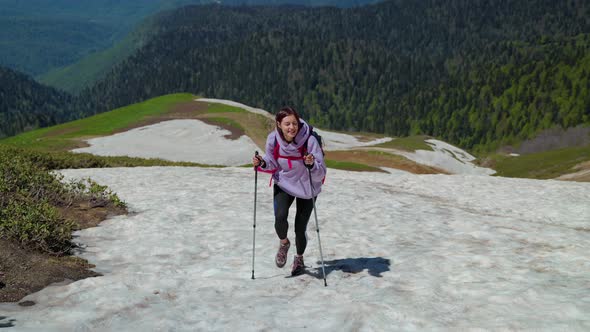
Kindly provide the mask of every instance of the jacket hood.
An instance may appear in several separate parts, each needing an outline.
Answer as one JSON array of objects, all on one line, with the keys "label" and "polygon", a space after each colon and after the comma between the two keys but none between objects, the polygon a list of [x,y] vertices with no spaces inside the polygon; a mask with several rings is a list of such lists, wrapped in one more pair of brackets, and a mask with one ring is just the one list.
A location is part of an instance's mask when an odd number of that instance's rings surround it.
[{"label": "jacket hood", "polygon": [[300,119],[299,123],[300,123],[299,129],[297,134],[293,142],[289,143],[285,141],[279,133],[280,129],[278,128],[275,129],[276,133],[276,137],[279,142],[280,146],[285,150],[289,152],[292,149],[296,151],[303,146],[310,134],[310,128],[308,124],[304,120]]}]

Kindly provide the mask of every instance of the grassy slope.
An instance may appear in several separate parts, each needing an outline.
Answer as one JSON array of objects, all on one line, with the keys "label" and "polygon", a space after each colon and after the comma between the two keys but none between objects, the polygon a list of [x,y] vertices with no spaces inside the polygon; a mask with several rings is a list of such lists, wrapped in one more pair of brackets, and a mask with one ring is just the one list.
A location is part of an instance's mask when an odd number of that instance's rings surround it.
[{"label": "grassy slope", "polygon": [[[60,152],[67,151],[79,146],[86,139],[94,137],[105,136],[149,123],[177,118],[192,118],[201,119],[244,132],[259,146],[263,149],[268,134],[273,128],[273,121],[261,115],[251,113],[238,108],[221,104],[194,102],[195,96],[191,94],[171,94],[124,107],[83,119],[51,127],[26,132],[19,135],[0,140],[0,144],[49,152]],[[360,171],[381,171],[374,165],[367,165],[364,160],[352,161],[343,158],[327,158],[327,165],[332,168]],[[108,165],[170,165],[164,161],[143,161],[138,158],[116,157],[96,157]],[[179,105],[184,111],[177,110]]]},{"label": "grassy slope", "polygon": [[[0,140],[0,144],[29,148],[44,151],[66,151],[79,146],[84,139],[108,135],[154,121],[178,118],[199,118],[244,132],[260,147],[264,147],[268,132],[274,127],[272,121],[262,116],[245,111],[241,109],[221,104],[208,104],[194,102],[195,96],[191,94],[173,94],[155,98],[139,103],[83,119],[47,128],[31,131],[12,137]],[[582,162],[590,160],[590,146],[578,148],[571,148],[514,157],[499,155],[492,155],[487,157],[500,176],[546,179],[573,172],[573,167]],[[404,159],[385,156],[376,152],[340,151],[341,152],[327,152],[326,159],[328,167],[356,171],[379,171],[382,166],[404,169],[416,173],[435,173],[440,170],[426,168]],[[400,138],[377,146],[412,151],[431,148],[424,142],[427,136],[413,136],[405,138]],[[124,161],[108,161],[108,164],[142,164],[138,160]],[[188,110],[181,112],[174,109],[179,105],[188,105]],[[159,164],[157,161],[151,161],[145,165]]]},{"label": "grassy slope", "polygon": [[544,179],[554,178],[564,174],[575,172],[574,166],[583,162],[590,160],[590,145],[583,147],[578,147],[561,149],[544,152],[528,154],[515,157],[500,155],[492,155],[488,157],[494,164],[498,176]]},{"label": "grassy slope", "polygon": [[95,115],[87,118],[51,127],[36,130],[23,133],[19,135],[0,140],[0,143],[21,147],[35,148],[47,151],[64,151],[73,148],[77,143],[80,138],[85,138],[110,135],[116,131],[125,128],[150,116],[163,114],[176,104],[193,100],[195,97],[190,94],[172,94],[148,100],[144,102],[116,109],[112,111]]}]

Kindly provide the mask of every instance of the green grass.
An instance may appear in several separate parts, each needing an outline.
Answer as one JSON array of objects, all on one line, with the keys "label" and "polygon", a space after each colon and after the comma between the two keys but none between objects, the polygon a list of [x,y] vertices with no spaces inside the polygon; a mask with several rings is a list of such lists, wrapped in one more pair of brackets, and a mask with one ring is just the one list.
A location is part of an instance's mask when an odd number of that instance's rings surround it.
[{"label": "green grass", "polygon": [[419,135],[421,136],[412,136],[400,138],[397,138],[389,142],[384,143],[376,145],[374,147],[392,148],[406,151],[411,152],[418,150],[422,150],[433,151],[430,145],[429,145],[424,141],[431,137]]},{"label": "green grass", "polygon": [[246,113],[247,111],[243,109],[236,107],[223,104],[215,103],[208,103],[209,107],[207,111],[207,113]]},{"label": "green grass", "polygon": [[581,147],[568,148],[538,153],[522,155],[517,157],[506,156],[502,155],[492,155],[487,157],[495,162],[495,169],[498,176],[527,178],[544,179],[554,178],[567,173],[573,172],[572,167],[579,163],[590,160],[590,144],[589,146]]},{"label": "green grass", "polygon": [[330,168],[343,170],[354,171],[366,171],[383,172],[381,169],[371,166],[363,164],[350,162],[331,160],[326,159],[325,162],[327,167]]},{"label": "green grass", "polygon": [[26,132],[19,135],[0,140],[0,143],[14,146],[34,148],[47,151],[66,150],[73,147],[74,143],[73,139],[84,137],[101,136],[109,135],[118,130],[126,128],[136,123],[149,116],[159,115],[167,112],[170,108],[179,103],[192,101],[195,97],[194,95],[185,93],[186,94],[175,94],[167,95],[155,98],[139,103],[120,108],[90,117],[47,128]]}]

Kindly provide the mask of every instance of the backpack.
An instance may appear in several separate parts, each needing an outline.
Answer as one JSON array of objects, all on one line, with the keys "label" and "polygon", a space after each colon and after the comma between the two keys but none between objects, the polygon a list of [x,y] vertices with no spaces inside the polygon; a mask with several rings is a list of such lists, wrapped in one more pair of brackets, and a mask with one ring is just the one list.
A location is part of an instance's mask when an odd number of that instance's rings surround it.
[{"label": "backpack", "polygon": [[[323,143],[322,138],[316,131],[314,131],[312,126],[310,125],[309,125],[311,133],[310,136],[314,136],[316,139],[319,145],[322,152],[322,156],[325,156],[325,153],[323,147],[324,147]],[[307,140],[304,145],[307,147],[307,142],[308,144]],[[308,139],[309,141],[309,136]]]}]

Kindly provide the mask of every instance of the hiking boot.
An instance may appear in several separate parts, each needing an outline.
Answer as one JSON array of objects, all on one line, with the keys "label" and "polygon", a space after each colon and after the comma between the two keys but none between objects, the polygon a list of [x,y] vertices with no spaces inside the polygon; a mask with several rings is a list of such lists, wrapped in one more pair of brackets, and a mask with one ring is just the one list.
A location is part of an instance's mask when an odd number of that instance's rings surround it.
[{"label": "hiking boot", "polygon": [[285,244],[281,243],[277,253],[276,255],[275,262],[277,266],[277,267],[281,268],[285,266],[287,258],[287,254],[290,247],[290,243],[289,241]]},{"label": "hiking boot", "polygon": [[304,263],[303,256],[297,256],[297,254],[294,258],[293,264],[292,267],[291,275],[294,276],[302,274],[304,271],[305,266]]}]

